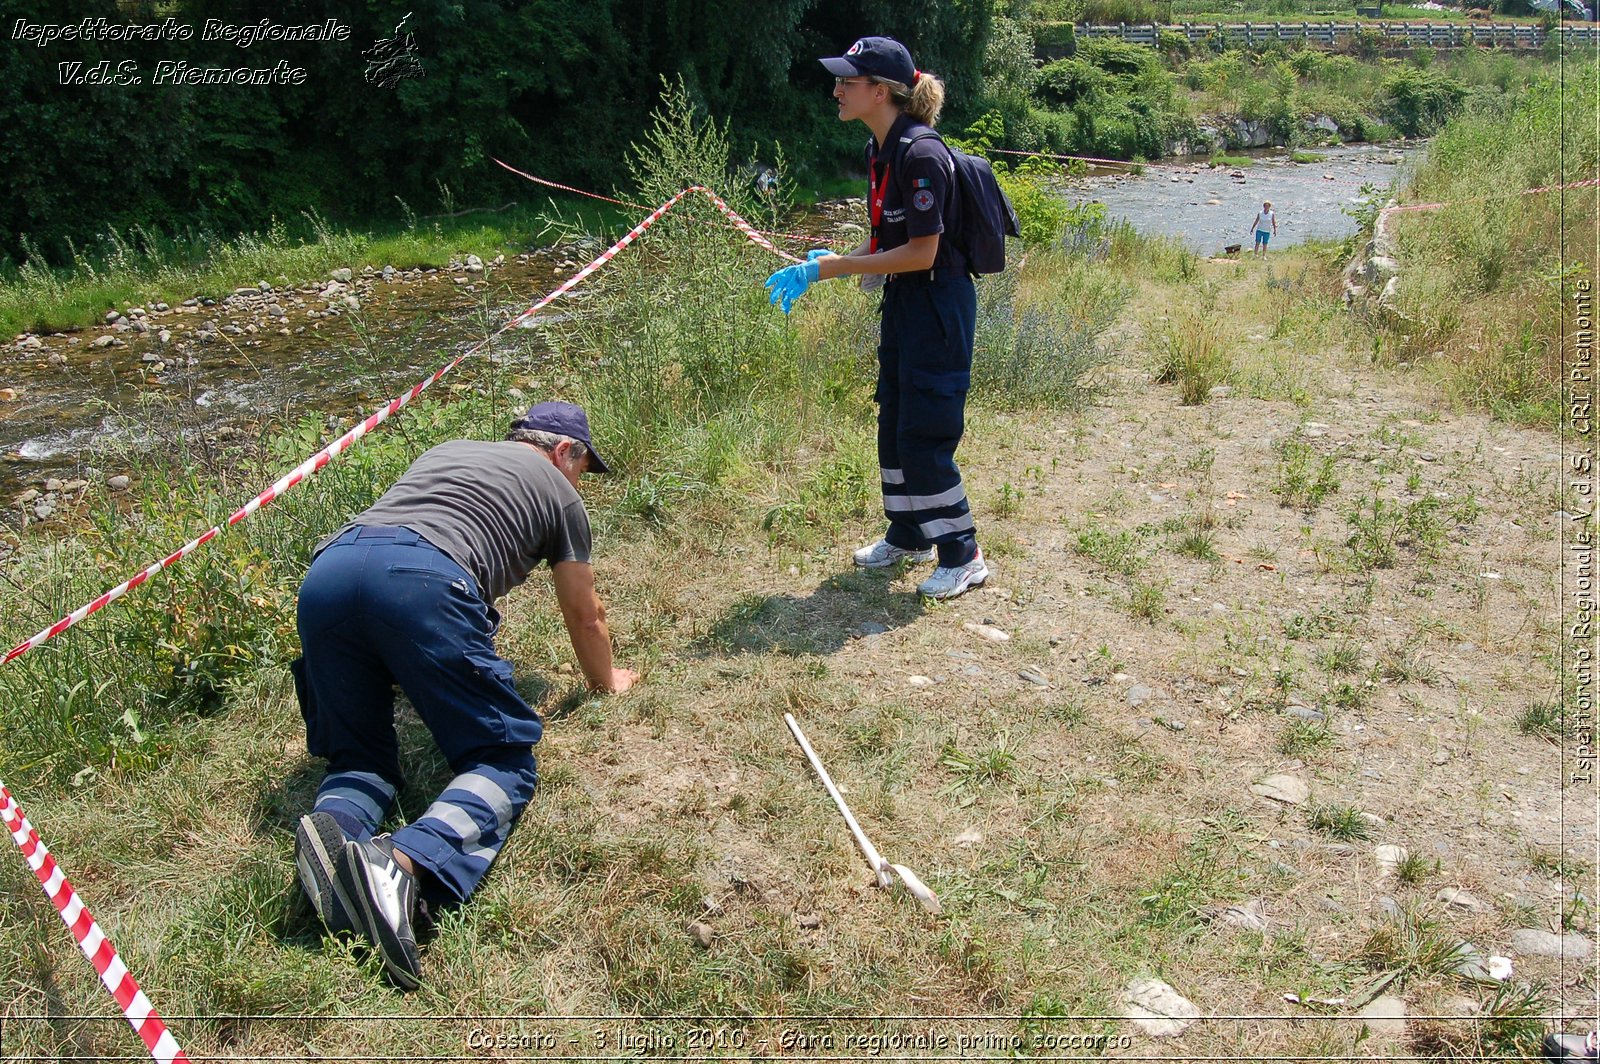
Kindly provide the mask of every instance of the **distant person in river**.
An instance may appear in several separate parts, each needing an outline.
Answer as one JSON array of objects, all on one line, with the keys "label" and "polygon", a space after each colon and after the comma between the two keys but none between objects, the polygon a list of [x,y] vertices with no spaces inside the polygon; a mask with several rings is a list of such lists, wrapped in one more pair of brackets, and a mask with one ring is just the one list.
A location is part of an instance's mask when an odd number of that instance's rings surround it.
[{"label": "distant person in river", "polygon": [[[533,748],[543,733],[541,717],[515,689],[511,664],[498,655],[492,642],[500,620],[493,603],[545,563],[551,567],[556,598],[581,670],[592,691],[623,692],[639,677],[616,665],[590,562],[591,526],[577,487],[581,473],[607,471],[591,440],[585,412],[572,404],[545,401],[514,422],[504,442],[448,441],[425,452],[372,506],[319,544],[300,592],[297,623],[304,653],[292,666],[311,754],[329,761],[311,813],[299,819],[295,845],[296,872],[317,913],[333,933],[358,933],[377,947],[391,981],[408,990],[421,982],[415,927],[429,905],[465,902],[486,874],[536,788]],[[403,783],[394,720],[394,686],[414,705],[455,775],[421,817],[390,834],[376,834]]]},{"label": "distant person in river", "polygon": [[959,231],[961,199],[950,151],[932,131],[944,104],[944,87],[937,77],[916,69],[909,51],[893,38],[865,36],[840,56],[819,60],[833,78],[839,120],[861,122],[872,132],[865,151],[869,175],[870,238],[845,255],[812,250],[807,262],[779,270],[766,279],[772,302],[786,311],[816,280],[859,274],[863,290],[883,289],[876,400],[879,405],[877,441],[883,503],[888,526],[882,539],[854,551],[854,564],[867,568],[888,568],[901,561],[924,562],[938,558],[934,572],[918,586],[919,594],[934,599],[951,598],[984,583],[989,576],[954,453],[964,431],[964,405],[969,388],[976,315],[976,296],[972,275],[952,236]]},{"label": "distant person in river", "polygon": [[1277,234],[1277,225],[1272,203],[1269,199],[1263,202],[1262,208],[1255,217],[1252,226],[1254,234],[1254,243],[1253,252],[1263,255],[1266,253],[1269,239]]}]

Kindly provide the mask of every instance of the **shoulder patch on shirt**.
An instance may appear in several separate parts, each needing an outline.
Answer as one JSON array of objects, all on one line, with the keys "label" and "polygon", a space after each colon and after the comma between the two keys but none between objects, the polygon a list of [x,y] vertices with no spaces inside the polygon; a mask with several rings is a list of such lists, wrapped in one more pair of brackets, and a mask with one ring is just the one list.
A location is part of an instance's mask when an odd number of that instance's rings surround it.
[{"label": "shoulder patch on shirt", "polygon": [[932,192],[926,188],[919,188],[913,193],[912,204],[919,211],[928,211],[934,206],[935,198]]}]

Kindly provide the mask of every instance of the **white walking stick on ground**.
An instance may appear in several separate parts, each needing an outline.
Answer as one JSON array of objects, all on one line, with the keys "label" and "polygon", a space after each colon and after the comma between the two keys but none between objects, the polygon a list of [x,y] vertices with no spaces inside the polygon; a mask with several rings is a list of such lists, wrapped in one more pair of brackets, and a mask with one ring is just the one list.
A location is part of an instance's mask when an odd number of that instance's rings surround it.
[{"label": "white walking stick on ground", "polygon": [[887,888],[890,884],[889,869],[898,875],[909,891],[926,910],[937,915],[943,910],[937,895],[921,881],[919,877],[907,867],[886,861],[868,839],[792,714],[785,713],[785,721],[825,788],[836,804],[873,871],[879,886]]}]

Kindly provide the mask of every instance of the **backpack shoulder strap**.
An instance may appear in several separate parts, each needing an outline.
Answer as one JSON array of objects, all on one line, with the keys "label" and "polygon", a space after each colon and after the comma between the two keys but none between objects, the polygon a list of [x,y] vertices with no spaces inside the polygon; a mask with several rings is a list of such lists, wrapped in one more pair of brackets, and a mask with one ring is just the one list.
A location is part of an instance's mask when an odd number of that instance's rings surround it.
[{"label": "backpack shoulder strap", "polygon": [[906,150],[917,141],[931,138],[937,140],[942,144],[945,143],[939,133],[930,127],[912,125],[899,139],[894,148],[894,166],[897,171],[903,171],[901,164]]}]

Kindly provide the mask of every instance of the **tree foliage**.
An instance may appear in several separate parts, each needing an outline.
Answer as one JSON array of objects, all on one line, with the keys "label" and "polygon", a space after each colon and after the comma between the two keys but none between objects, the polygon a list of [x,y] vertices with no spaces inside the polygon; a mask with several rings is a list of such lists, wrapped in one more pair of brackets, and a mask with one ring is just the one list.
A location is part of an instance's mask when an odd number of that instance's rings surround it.
[{"label": "tree foliage", "polygon": [[[633,189],[626,148],[641,137],[665,80],[680,81],[695,106],[725,119],[736,159],[771,158],[778,140],[799,163],[832,169],[858,152],[860,133],[836,122],[819,56],[840,54],[859,35],[886,34],[906,42],[920,66],[946,78],[955,114],[975,104],[993,0],[370,0],[360,5],[309,0],[3,0],[3,20],[65,25],[100,16],[115,24],[174,22],[195,28],[190,41],[55,42],[43,47],[12,40],[0,53],[0,153],[10,194],[0,200],[0,261],[25,257],[24,241],[54,261],[109,228],[142,227],[175,235],[237,232],[312,211],[349,223],[398,216],[397,197],[424,212],[440,202],[485,205],[528,196],[528,187],[487,161],[493,155],[550,178],[601,189]],[[298,85],[156,85],[153,77],[161,60],[217,67],[271,67],[281,61],[306,72]],[[332,18],[350,27],[347,41],[234,43],[200,40],[205,21],[302,27]],[[365,51],[393,34],[406,14],[423,74],[385,86],[367,81]],[[58,63],[136,63],[142,84],[62,85]]]}]

